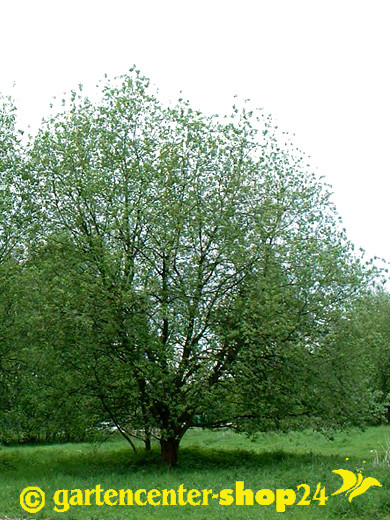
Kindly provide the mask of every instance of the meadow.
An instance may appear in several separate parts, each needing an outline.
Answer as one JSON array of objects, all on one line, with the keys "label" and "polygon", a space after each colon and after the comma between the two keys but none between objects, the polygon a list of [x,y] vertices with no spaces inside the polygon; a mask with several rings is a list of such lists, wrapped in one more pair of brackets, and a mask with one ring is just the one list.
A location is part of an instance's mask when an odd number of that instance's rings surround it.
[{"label": "meadow", "polygon": [[[390,426],[381,426],[361,431],[335,433],[332,440],[314,432],[294,432],[287,434],[261,434],[252,440],[230,431],[213,432],[198,430],[188,432],[182,442],[178,467],[170,470],[160,466],[158,447],[154,447],[150,456],[145,456],[140,445],[139,454],[134,454],[123,440],[115,436],[103,442],[40,446],[0,447],[0,517],[39,519],[90,520],[154,519],[159,520],[193,519],[202,520],[249,520],[283,518],[288,519],[390,519],[390,468],[388,459],[390,447]],[[275,502],[269,505],[222,505],[210,498],[209,505],[113,505],[71,505],[66,512],[54,512],[53,496],[56,490],[93,489],[99,484],[103,490],[138,489],[178,489],[181,484],[187,490],[212,490],[218,493],[223,489],[235,489],[236,481],[244,481],[245,488],[253,490],[286,488],[295,489],[297,499],[293,505],[287,505],[285,512],[277,512]],[[340,468],[356,472],[361,469],[364,477],[375,477],[383,487],[371,487],[368,491],[349,502],[345,493],[331,495],[342,486],[342,477],[331,470]],[[32,515],[22,510],[19,500],[20,491],[29,486],[39,486],[46,494],[46,504],[42,510]],[[310,487],[307,505],[297,505],[307,488],[296,489],[302,482]],[[318,482],[328,499],[323,501],[313,499]]]}]

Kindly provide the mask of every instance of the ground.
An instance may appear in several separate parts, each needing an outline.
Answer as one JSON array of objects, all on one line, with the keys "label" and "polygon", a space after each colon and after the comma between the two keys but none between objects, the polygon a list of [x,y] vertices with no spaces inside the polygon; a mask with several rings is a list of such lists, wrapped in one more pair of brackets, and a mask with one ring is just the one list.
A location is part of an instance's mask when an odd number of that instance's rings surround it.
[{"label": "ground", "polygon": [[[333,440],[313,432],[282,434],[262,434],[252,440],[229,431],[210,432],[199,430],[189,432],[183,439],[178,467],[171,470],[160,466],[157,445],[153,448],[151,456],[144,456],[141,444],[139,453],[135,455],[124,441],[114,436],[106,442],[42,446],[0,447],[0,520],[165,520],[224,520],[276,520],[281,518],[274,505],[222,505],[215,500],[196,508],[192,504],[154,507],[148,503],[145,507],[133,506],[84,505],[72,504],[67,512],[56,512],[53,507],[55,490],[88,490],[100,485],[106,490],[137,489],[154,490],[177,489],[183,484],[187,490],[205,490],[212,489],[217,493],[234,487],[238,481],[243,481],[247,490],[288,488],[296,491],[296,502],[286,507],[282,520],[332,520],[336,519],[361,520],[390,520],[390,470],[385,456],[390,437],[390,425],[335,434]],[[350,503],[346,494],[332,495],[342,484],[341,476],[332,471],[341,468],[355,472],[361,470],[364,476],[378,479],[382,487],[373,487]],[[21,493],[27,486],[39,486],[46,494],[46,506],[36,514],[29,514],[21,509],[19,498]],[[327,501],[323,505],[313,497],[318,483],[326,490]],[[302,483],[310,488],[309,503],[305,508],[297,503],[302,500],[304,489],[297,489]]]}]

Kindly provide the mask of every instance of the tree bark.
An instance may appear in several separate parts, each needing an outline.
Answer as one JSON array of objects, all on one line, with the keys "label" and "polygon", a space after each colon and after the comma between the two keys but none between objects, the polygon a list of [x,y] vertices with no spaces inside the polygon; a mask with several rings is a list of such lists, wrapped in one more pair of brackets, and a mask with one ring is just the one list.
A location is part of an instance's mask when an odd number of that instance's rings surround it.
[{"label": "tree bark", "polygon": [[178,451],[180,440],[174,437],[170,437],[166,439],[160,439],[161,453],[161,463],[170,467],[176,466],[178,461]]},{"label": "tree bark", "polygon": [[145,451],[148,453],[152,452],[151,451],[151,440],[149,435],[148,435],[144,437]]}]

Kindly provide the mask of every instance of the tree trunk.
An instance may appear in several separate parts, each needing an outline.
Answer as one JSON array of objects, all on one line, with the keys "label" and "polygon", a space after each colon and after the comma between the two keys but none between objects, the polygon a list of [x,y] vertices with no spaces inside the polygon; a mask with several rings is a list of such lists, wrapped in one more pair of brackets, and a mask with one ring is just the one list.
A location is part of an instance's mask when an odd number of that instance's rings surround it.
[{"label": "tree trunk", "polygon": [[178,451],[180,440],[174,437],[170,437],[167,439],[160,439],[161,453],[161,463],[169,466],[170,467],[176,466],[178,461]]},{"label": "tree trunk", "polygon": [[149,435],[148,435],[144,437],[145,451],[148,453],[152,452],[151,451],[151,439]]}]

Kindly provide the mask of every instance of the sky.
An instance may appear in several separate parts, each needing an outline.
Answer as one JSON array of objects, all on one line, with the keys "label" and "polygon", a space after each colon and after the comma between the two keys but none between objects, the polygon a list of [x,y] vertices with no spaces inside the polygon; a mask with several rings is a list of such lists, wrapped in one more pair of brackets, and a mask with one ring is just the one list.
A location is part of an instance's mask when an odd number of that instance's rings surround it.
[{"label": "sky", "polygon": [[20,126],[33,132],[38,128],[41,118],[47,115],[53,97],[63,98],[63,94],[81,83],[87,93],[106,73],[111,76],[125,74],[134,64],[159,88],[162,100],[173,101],[181,95],[190,100],[192,106],[206,113],[229,113],[237,95],[272,114],[279,128],[292,134],[294,143],[309,156],[312,168],[332,186],[333,197],[350,239],[356,246],[364,248],[369,257],[377,256],[390,261],[389,205],[390,187],[390,66],[389,0],[196,0],[65,0],[0,0],[0,93],[14,97],[18,109]]}]

